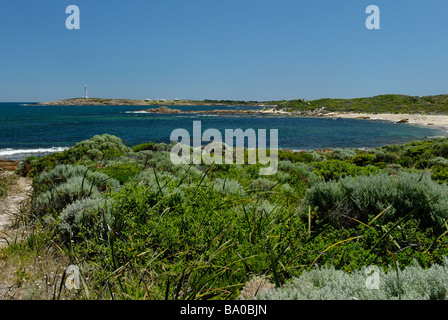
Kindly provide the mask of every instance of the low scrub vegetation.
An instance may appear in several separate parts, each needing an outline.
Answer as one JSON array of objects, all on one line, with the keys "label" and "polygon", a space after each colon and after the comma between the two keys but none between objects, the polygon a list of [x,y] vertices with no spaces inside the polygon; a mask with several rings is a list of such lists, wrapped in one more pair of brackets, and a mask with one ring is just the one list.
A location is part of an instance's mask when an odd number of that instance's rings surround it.
[{"label": "low scrub vegetation", "polygon": [[[271,176],[259,176],[259,165],[173,165],[168,156],[172,145],[149,143],[129,148],[117,137],[103,135],[81,142],[69,150],[41,158],[27,158],[16,171],[33,179],[33,193],[30,207],[24,218],[28,225],[39,227],[49,246],[56,246],[62,250],[70,263],[79,267],[83,279],[81,290],[76,291],[76,298],[83,299],[223,299],[251,298],[255,287],[265,288],[255,297],[272,299],[345,298],[387,298],[446,299],[445,285],[437,283],[435,274],[445,272],[445,257],[448,252],[448,186],[448,139],[433,139],[366,150],[338,149],[328,152],[279,152],[278,172]],[[375,296],[368,295],[365,287],[365,267],[377,265],[385,282]],[[428,289],[417,290],[417,281],[428,282]],[[395,288],[398,265],[400,269],[400,289]],[[296,283],[303,283],[307,287],[297,289]]]},{"label": "low scrub vegetation", "polygon": [[277,101],[279,107],[292,111],[303,111],[314,110],[323,108],[327,111],[332,112],[348,112],[371,113],[377,112],[390,113],[417,113],[421,112],[437,114],[446,114],[448,111],[448,95],[440,95],[417,97],[419,96],[397,95],[390,94],[371,97],[348,99],[331,99],[327,98],[309,101],[303,99],[284,101]]},{"label": "low scrub vegetation", "polygon": [[314,270],[304,272],[300,277],[291,280],[277,290],[269,281],[259,282],[261,290],[257,291],[245,289],[239,299],[297,300],[446,300],[448,292],[448,271],[447,260],[441,265],[434,265],[426,269],[416,264],[408,266],[402,270],[398,268],[387,272],[380,268],[364,267],[351,273],[337,270],[333,267],[321,267]]}]

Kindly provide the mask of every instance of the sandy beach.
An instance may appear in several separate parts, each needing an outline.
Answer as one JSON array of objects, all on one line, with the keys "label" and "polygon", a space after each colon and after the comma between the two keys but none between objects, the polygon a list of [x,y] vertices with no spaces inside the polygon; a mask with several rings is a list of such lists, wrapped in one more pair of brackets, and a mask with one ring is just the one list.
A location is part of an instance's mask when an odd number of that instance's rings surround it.
[{"label": "sandy beach", "polygon": [[223,115],[230,114],[248,114],[259,115],[263,114],[270,115],[310,116],[315,117],[324,117],[339,118],[356,119],[388,121],[394,122],[400,124],[414,124],[424,126],[431,126],[439,128],[448,132],[448,115],[436,115],[414,114],[394,114],[380,113],[376,114],[368,113],[331,112],[326,112],[323,110],[312,110],[305,112],[292,112],[277,108],[268,108],[260,110],[220,110],[184,111],[176,109],[172,109],[165,106],[161,106],[163,107],[142,110],[137,112],[162,113],[206,113]]},{"label": "sandy beach", "polygon": [[[397,123],[404,123],[420,125],[425,126],[432,126],[441,128],[448,131],[448,115],[436,115],[414,114],[394,114],[380,113],[376,114],[368,113],[357,113],[335,112],[328,112],[326,113],[321,113],[306,115],[307,116],[314,116],[325,117],[340,118],[355,119],[374,120],[389,121]],[[261,113],[269,114],[288,115],[294,115],[298,113],[293,112],[289,112],[279,109],[272,108],[270,109],[266,109],[260,112]]]},{"label": "sandy beach", "polygon": [[439,127],[443,129],[448,129],[448,115],[436,115],[414,114],[387,114],[381,113],[377,114],[359,113],[328,113],[323,116],[329,117],[342,118],[358,119],[375,120],[379,120],[390,121],[398,123],[405,123],[429,126]]}]

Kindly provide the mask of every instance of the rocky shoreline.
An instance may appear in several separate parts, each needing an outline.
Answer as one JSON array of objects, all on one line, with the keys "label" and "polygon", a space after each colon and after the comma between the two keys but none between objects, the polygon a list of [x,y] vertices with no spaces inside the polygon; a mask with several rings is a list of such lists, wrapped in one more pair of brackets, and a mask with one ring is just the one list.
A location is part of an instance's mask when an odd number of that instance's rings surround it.
[{"label": "rocky shoreline", "polygon": [[152,113],[167,114],[195,114],[199,113],[204,114],[233,115],[251,115],[274,114],[291,114],[280,110],[276,112],[277,111],[263,110],[199,110],[201,111],[195,110],[188,110],[188,111],[176,109],[172,109],[165,106],[156,108],[152,108],[139,111],[142,112]]},{"label": "rocky shoreline", "polygon": [[182,110],[169,108],[165,106],[160,107],[141,110],[139,112],[155,113],[164,114],[195,114],[199,113],[203,114],[232,115],[271,115],[310,116],[325,116],[326,114],[323,109],[309,110],[305,111],[293,112],[286,111],[282,109],[277,108],[273,108],[256,110],[196,110]]},{"label": "rocky shoreline", "polygon": [[298,111],[291,112],[278,108],[274,108],[255,110],[215,110],[193,111],[185,111],[177,109],[172,109],[165,106],[161,107],[141,110],[141,112],[168,114],[193,114],[197,113],[206,114],[229,115],[285,115],[289,116],[322,117],[336,118],[355,119],[375,121],[381,120],[390,121],[399,124],[413,124],[425,126],[431,126],[438,127],[445,130],[448,128],[448,115],[435,115],[413,114],[380,114],[358,113],[336,112],[329,112],[324,108],[320,108],[312,110]]}]

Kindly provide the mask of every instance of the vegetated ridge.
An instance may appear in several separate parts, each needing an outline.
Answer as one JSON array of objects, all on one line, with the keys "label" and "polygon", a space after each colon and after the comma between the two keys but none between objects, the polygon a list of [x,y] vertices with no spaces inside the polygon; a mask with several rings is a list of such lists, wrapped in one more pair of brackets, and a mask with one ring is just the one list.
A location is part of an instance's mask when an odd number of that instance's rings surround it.
[{"label": "vegetated ridge", "polygon": [[288,111],[303,111],[320,109],[324,109],[328,112],[347,112],[370,113],[421,113],[444,114],[448,113],[448,95],[423,96],[423,97],[404,95],[380,95],[372,97],[348,99],[333,99],[327,98],[308,101],[304,99],[293,100],[277,101],[278,108]]}]

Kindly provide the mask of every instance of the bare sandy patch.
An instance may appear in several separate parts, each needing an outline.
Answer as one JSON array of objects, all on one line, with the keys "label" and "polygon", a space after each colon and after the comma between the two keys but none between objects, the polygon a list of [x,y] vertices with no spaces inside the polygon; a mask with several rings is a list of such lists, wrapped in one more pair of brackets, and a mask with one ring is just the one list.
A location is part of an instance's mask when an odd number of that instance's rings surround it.
[{"label": "bare sandy patch", "polygon": [[[17,177],[14,184],[10,188],[8,192],[7,196],[0,200],[0,248],[8,244],[11,237],[11,223],[14,217],[20,212],[20,208],[24,201],[28,200],[31,190],[31,179],[23,177]],[[14,172],[5,171],[0,174],[7,175],[14,175]]]},{"label": "bare sandy patch", "polygon": [[448,115],[436,115],[414,114],[392,114],[380,113],[376,114],[366,113],[339,113],[336,112],[324,114],[328,117],[341,118],[355,119],[378,120],[391,121],[397,123],[404,123],[415,124],[425,126],[430,126],[439,127],[443,129],[448,129]]}]

